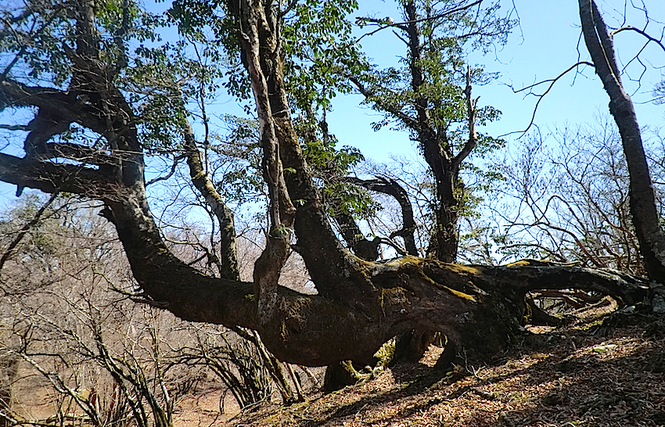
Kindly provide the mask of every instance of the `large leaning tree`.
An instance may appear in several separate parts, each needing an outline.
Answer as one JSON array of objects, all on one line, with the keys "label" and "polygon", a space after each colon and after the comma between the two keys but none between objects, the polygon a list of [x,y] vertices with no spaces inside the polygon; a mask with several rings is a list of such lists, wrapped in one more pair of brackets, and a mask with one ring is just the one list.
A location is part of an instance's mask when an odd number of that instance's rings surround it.
[{"label": "large leaning tree", "polygon": [[[114,224],[144,301],[168,310],[183,319],[258,330],[267,347],[281,360],[310,366],[335,364],[342,360],[370,361],[378,348],[390,338],[418,328],[440,331],[472,360],[487,360],[507,347],[518,332],[527,310],[524,296],[532,290],[576,288],[613,296],[622,304],[634,304],[650,297],[649,280],[576,266],[521,264],[497,267],[459,265],[411,255],[379,262],[364,259],[351,252],[331,226],[331,219],[320,190],[321,183],[303,153],[303,139],[295,124],[285,77],[287,54],[282,38],[286,18],[298,10],[299,2],[244,0],[207,3],[210,8],[226,17],[222,25],[236,45],[229,52],[245,70],[245,80],[236,82],[250,89],[259,126],[263,179],[269,193],[268,214],[270,224],[263,251],[254,265],[252,282],[239,281],[236,264],[233,213],[207,175],[205,161],[186,115],[176,118],[166,130],[150,119],[149,101],[174,112],[186,104],[186,87],[162,85],[157,80],[170,72],[170,66],[154,71],[144,67],[159,54],[159,40],[147,29],[157,21],[128,0],[114,1],[77,0],[44,2],[35,0],[2,10],[0,96],[5,132],[19,132],[24,144],[22,149],[8,145],[0,155],[0,180],[24,188],[35,188],[47,193],[66,192],[102,202],[102,214]],[[188,166],[191,180],[222,225],[223,252],[220,275],[205,274],[171,252],[154,217],[146,194],[146,156],[154,150],[155,135],[162,139],[175,138]],[[317,291],[315,295],[299,293],[278,284],[281,271],[292,250],[300,254]],[[191,10],[190,19],[207,10]],[[325,7],[329,2],[313,2],[313,6]]]}]

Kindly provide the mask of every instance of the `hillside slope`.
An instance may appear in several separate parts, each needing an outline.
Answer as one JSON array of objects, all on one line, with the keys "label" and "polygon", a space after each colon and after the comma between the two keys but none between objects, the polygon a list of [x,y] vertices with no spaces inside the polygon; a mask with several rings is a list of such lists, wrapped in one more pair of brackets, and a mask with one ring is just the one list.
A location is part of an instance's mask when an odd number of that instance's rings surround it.
[{"label": "hillside slope", "polygon": [[270,405],[243,412],[227,423],[234,426],[415,426],[665,426],[665,319],[637,314],[615,314],[603,318],[595,314],[558,329],[532,328],[533,335],[525,334],[523,341],[513,346],[513,350],[491,365],[482,367],[460,366],[443,378],[428,366],[433,364],[438,349],[434,348],[420,363],[393,368],[362,384],[346,388],[336,393],[311,395],[306,402],[286,407]]}]

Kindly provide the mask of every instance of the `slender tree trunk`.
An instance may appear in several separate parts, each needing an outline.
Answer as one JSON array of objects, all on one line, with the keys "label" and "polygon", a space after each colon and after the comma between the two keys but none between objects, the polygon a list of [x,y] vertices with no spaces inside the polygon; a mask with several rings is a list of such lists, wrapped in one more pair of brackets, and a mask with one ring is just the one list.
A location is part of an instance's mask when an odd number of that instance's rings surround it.
[{"label": "slender tree trunk", "polygon": [[[12,387],[17,375],[19,359],[14,353],[8,353],[0,354],[0,427],[8,427],[13,425],[9,417],[11,413]],[[7,415],[7,417],[2,416],[1,412]]]},{"label": "slender tree trunk", "polygon": [[409,63],[411,78],[411,86],[416,97],[414,104],[417,115],[417,129],[418,141],[422,149],[425,159],[434,175],[435,183],[435,207],[433,205],[435,225],[427,252],[427,256],[446,262],[456,262],[459,242],[457,229],[459,201],[456,192],[458,181],[457,167],[453,161],[452,151],[447,143],[445,135],[437,131],[430,116],[429,101],[427,95],[422,93],[422,88],[425,83],[423,70],[421,65],[423,48],[421,40],[416,1],[410,0],[403,5],[408,22],[408,31]]},{"label": "slender tree trunk", "polygon": [[[204,168],[201,154],[197,146],[191,126],[187,124],[184,131],[184,146],[192,182],[202,196],[218,220],[220,227],[220,259],[216,260],[220,267],[220,276],[225,279],[240,280],[237,256],[237,246],[233,212],[224,202]],[[214,254],[214,248],[211,253]]]},{"label": "slender tree trunk", "polygon": [[620,72],[616,61],[612,38],[594,1],[590,0],[579,0],[579,6],[583,35],[596,70],[610,99],[609,109],[619,129],[628,167],[630,180],[629,198],[632,217],[646,269],[651,279],[660,283],[665,283],[665,236],[660,226],[660,218],[656,208],[654,191],[644,150],[638,121],[631,98],[625,91],[620,78]]}]

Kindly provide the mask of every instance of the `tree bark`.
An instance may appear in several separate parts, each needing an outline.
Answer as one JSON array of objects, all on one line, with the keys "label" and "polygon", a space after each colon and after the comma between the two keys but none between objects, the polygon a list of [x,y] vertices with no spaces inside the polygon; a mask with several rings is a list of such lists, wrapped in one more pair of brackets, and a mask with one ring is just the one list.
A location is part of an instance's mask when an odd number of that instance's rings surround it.
[{"label": "tree bark", "polygon": [[240,275],[238,267],[236,233],[234,222],[234,216],[232,211],[226,204],[215,188],[213,183],[203,167],[203,162],[201,158],[201,154],[197,146],[191,126],[187,124],[184,130],[184,146],[190,173],[190,177],[192,182],[199,192],[205,199],[207,204],[213,212],[219,223],[220,227],[220,274],[222,278],[234,280],[240,280]]},{"label": "tree bark", "polygon": [[[463,266],[410,256],[383,262],[363,261],[344,248],[332,230],[316,186],[302,154],[290,116],[283,78],[283,60],[279,40],[279,23],[270,6],[258,1],[230,1],[228,7],[240,21],[237,30],[242,38],[257,105],[266,162],[266,177],[271,187],[272,226],[266,249],[257,263],[253,283],[207,276],[178,259],[167,247],[148,207],[143,173],[144,161],[133,111],[111,80],[98,82],[100,68],[96,59],[79,65],[89,67],[77,78],[90,80],[79,83],[100,102],[82,102],[79,98],[52,88],[29,87],[6,78],[0,79],[0,105],[15,107],[33,106],[57,112],[61,117],[102,135],[109,146],[92,154],[111,155],[115,163],[107,167],[111,174],[92,163],[83,166],[54,162],[47,158],[20,157],[0,153],[0,181],[50,192],[66,191],[104,202],[104,214],[114,225],[142,294],[136,297],[142,301],[168,310],[183,319],[258,330],[268,348],[282,361],[311,366],[332,365],[345,360],[368,361],[386,340],[414,329],[440,331],[473,361],[487,361],[505,349],[519,331],[526,308],[524,297],[527,292],[540,289],[580,288],[614,296],[622,305],[641,301],[649,291],[645,281],[629,276],[574,267],[521,265],[501,267]],[[291,225],[318,295],[305,295],[276,285],[290,240]],[[81,144],[87,151],[94,148]]]},{"label": "tree bark", "polygon": [[626,92],[622,84],[615,56],[612,38],[608,33],[607,28],[597,7],[594,0],[579,0],[579,9],[584,39],[597,73],[610,99],[609,109],[619,129],[628,167],[630,180],[629,196],[631,213],[645,267],[650,278],[660,283],[665,283],[665,235],[660,226],[660,220],[656,207],[653,186],[643,146],[639,124],[631,98]]},{"label": "tree bark", "polygon": [[408,194],[404,188],[396,180],[379,177],[375,179],[367,180],[351,177],[349,177],[344,180],[369,190],[389,195],[395,198],[400,207],[402,214],[402,228],[390,234],[390,240],[400,236],[404,242],[404,254],[418,256],[418,250],[416,246],[414,234],[416,230],[416,225],[414,217],[413,210]]}]

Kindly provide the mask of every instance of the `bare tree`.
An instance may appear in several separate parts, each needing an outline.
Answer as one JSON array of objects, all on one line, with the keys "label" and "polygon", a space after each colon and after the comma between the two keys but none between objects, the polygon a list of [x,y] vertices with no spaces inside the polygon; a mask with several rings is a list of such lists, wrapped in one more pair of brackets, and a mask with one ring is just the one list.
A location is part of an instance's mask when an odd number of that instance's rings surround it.
[{"label": "bare tree", "polygon": [[[632,226],[628,193],[629,174],[621,148],[620,136],[611,122],[604,121],[592,126],[559,130],[548,136],[536,135],[525,143],[519,156],[513,164],[504,168],[507,177],[505,197],[500,205],[493,208],[506,228],[495,236],[505,239],[499,252],[514,258],[545,258],[560,262],[578,262],[598,268],[609,268],[634,274],[645,274],[636,234]],[[661,180],[662,168],[655,167],[656,179]],[[506,205],[514,205],[514,209],[505,209]],[[652,147],[654,154],[658,147]]]},{"label": "bare tree", "polygon": [[[217,377],[228,378],[240,374],[251,380],[257,372],[263,373],[263,380],[257,383],[229,382],[225,383],[243,406],[272,398],[275,384],[285,401],[296,401],[301,395],[292,390],[293,379],[287,379],[291,368],[280,363],[266,350],[256,333],[240,331],[244,338],[227,330],[217,330],[213,334],[221,340],[214,348],[201,345],[199,336],[213,333],[212,328],[204,326],[194,329],[161,310],[132,302],[134,287],[128,265],[120,263],[121,249],[108,224],[91,210],[77,210],[73,200],[51,200],[39,207],[34,197],[27,197],[25,202],[12,210],[3,224],[7,245],[0,277],[3,284],[3,339],[0,345],[3,405],[0,409],[7,425],[26,423],[50,425],[78,420],[93,425],[173,425],[173,416],[183,398],[194,391],[211,366]],[[25,390],[34,386],[33,391],[51,389],[56,399],[48,419],[31,418],[14,410],[10,404],[12,388]],[[210,363],[196,366],[186,362],[203,357]],[[44,381],[31,384],[30,375],[42,376]],[[226,364],[224,355],[232,355],[232,365]],[[25,396],[14,397],[15,404],[20,405]],[[250,391],[254,393],[247,399],[239,398]],[[182,355],[183,348],[188,349],[189,359]],[[46,270],[46,275],[37,274],[40,269]]]}]

